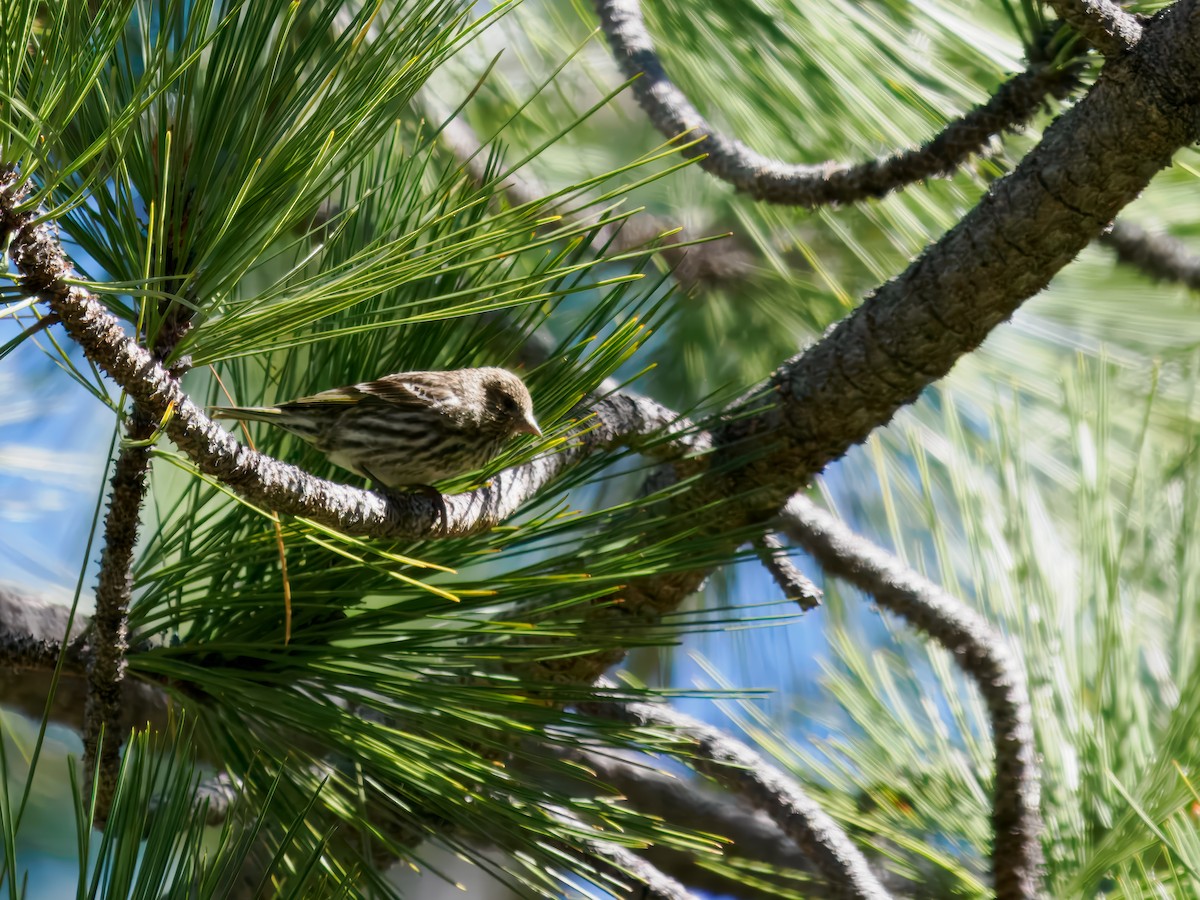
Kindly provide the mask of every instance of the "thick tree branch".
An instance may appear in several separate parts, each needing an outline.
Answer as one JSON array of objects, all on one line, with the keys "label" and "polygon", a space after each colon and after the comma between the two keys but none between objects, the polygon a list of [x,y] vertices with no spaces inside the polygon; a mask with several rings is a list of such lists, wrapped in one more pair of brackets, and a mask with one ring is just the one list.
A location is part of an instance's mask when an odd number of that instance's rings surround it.
[{"label": "thick tree branch", "polygon": [[1111,229],[1100,236],[1099,242],[1115,251],[1118,261],[1135,267],[1148,277],[1156,281],[1180,283],[1195,291],[1200,290],[1200,256],[1194,253],[1181,241],[1169,235],[1159,235],[1151,234],[1137,224],[1123,220],[1117,220]]},{"label": "thick tree branch", "polygon": [[790,535],[816,557],[828,573],[845,579],[873,597],[878,605],[897,614],[952,652],[959,666],[972,678],[987,704],[991,719],[996,757],[992,815],[994,835],[993,864],[997,900],[1036,897],[1043,857],[1040,842],[1042,826],[1039,810],[1040,792],[1030,708],[1023,668],[1007,647],[1005,640],[985,619],[889,554],[859,536],[799,493],[784,507],[784,522]]},{"label": "thick tree branch", "polygon": [[[1200,19],[1196,0],[1183,0],[1152,18],[1134,52],[1107,64],[1092,90],[1047,129],[1041,142],[956,225],[898,276],[878,289],[812,347],[785,363],[714,431],[714,468],[678,501],[694,510],[721,501],[721,515],[708,514],[714,533],[737,535],[742,527],[770,522],[796,489],[918,397],[925,387],[947,374],[960,357],[972,351],[1091,242],[1170,160],[1173,152],[1200,136]],[[651,621],[674,609],[702,584],[708,573],[702,569],[634,581],[619,592],[620,604],[598,604],[588,612],[592,627],[611,633],[627,624]],[[591,683],[624,655],[616,650],[535,664],[526,677],[566,683]]]},{"label": "thick tree branch", "polygon": [[[53,673],[67,629],[68,607],[38,595],[11,588],[0,588],[0,702],[34,719],[40,719],[46,709]],[[49,711],[51,720],[82,733],[83,715],[87,694],[87,670],[92,648],[84,642],[88,627],[87,621],[77,618],[73,623],[62,672]],[[119,727],[122,734],[134,727],[145,727],[148,723],[161,730],[167,727],[167,696],[153,685],[127,679],[122,682]]]},{"label": "thick tree branch", "polygon": [[737,475],[718,487],[726,493],[762,485],[751,502],[753,520],[766,519],[802,484],[914,400],[925,387],[947,374],[961,356],[973,350],[1103,230],[1170,160],[1173,152],[1200,136],[1200,21],[1194,0],[1183,0],[1153,18],[1134,53],[1110,63],[1088,95],[1049,127],[1042,141],[956,225],[898,276],[878,289],[813,347],[786,363],[743,407],[762,411],[734,418],[713,436],[731,457],[758,442],[773,441],[770,451],[734,470]]},{"label": "thick tree branch", "polygon": [[885,898],[889,896],[871,871],[865,859],[837,823],[803,792],[796,780],[773,766],[747,746],[716,728],[660,704],[616,702],[610,703],[586,703],[587,712],[647,727],[661,727],[694,743],[688,758],[693,767],[716,780],[754,807],[763,811],[796,845],[831,884],[841,887],[843,898]]},{"label": "thick tree branch", "polygon": [[1137,17],[1109,0],[1048,0],[1049,4],[1060,19],[1066,22],[1106,57],[1114,57],[1129,52],[1141,38],[1142,26]]},{"label": "thick tree branch", "polygon": [[667,75],[659,59],[641,13],[640,0],[595,0],[595,8],[618,65],[625,77],[634,80],[631,87],[655,127],[669,139],[685,134],[689,140],[703,139],[682,151],[688,156],[701,157],[700,167],[757,199],[775,203],[813,207],[878,197],[925,179],[952,174],[972,156],[982,153],[997,134],[1023,126],[1040,110],[1048,97],[1066,98],[1077,83],[1075,68],[1038,64],[1006,81],[988,102],[972,110],[921,147],[851,166],[842,163],[792,164],[774,160],[715,130]]}]

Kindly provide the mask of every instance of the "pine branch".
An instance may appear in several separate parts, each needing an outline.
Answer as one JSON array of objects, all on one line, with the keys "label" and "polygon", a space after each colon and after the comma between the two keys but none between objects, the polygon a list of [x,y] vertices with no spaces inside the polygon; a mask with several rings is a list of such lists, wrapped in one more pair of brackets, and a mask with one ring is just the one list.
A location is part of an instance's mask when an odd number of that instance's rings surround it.
[{"label": "pine branch", "polygon": [[[812,860],[763,812],[747,808],[736,795],[716,792],[707,786],[602,752],[574,751],[566,753],[595,773],[598,780],[620,793],[633,810],[670,822],[685,822],[696,831],[720,836],[731,843],[727,854],[782,870],[804,872],[813,880],[804,882],[805,896],[813,898],[838,897],[840,887],[819,881]],[[657,866],[691,888],[718,894],[745,897],[779,897],[770,887],[756,888],[701,863],[688,853],[663,847],[652,847],[638,852]],[[872,866],[873,875],[891,892],[910,896],[916,886],[882,867]]]},{"label": "pine branch", "polygon": [[592,856],[586,862],[590,867],[601,863],[609,872],[611,877],[623,882],[631,880],[640,887],[639,900],[696,900],[696,896],[677,880],[664,873],[640,855],[617,844],[601,841],[592,841],[587,844]]},{"label": "pine branch", "polygon": [[1134,48],[1141,38],[1143,29],[1138,17],[1125,11],[1118,5],[1110,0],[1047,0],[1050,6],[1061,20],[1065,21],[1089,43],[1107,57],[1114,57],[1127,53]]},{"label": "pine branch", "polygon": [[[1175,149],[1196,137],[1188,77],[1197,67],[1186,4],[1160,14],[1135,53],[1119,62],[1120,74],[1101,79],[1086,98],[1048,130],[1042,143],[969,215],[898,278],[882,288],[813,349],[783,366],[768,388],[780,403],[727,425],[722,436],[727,446],[781,425],[780,438],[795,445],[744,468],[752,483],[775,483],[788,492],[883,422],[978,343],[1022,302],[1037,291],[1139,191]],[[245,449],[205,417],[167,374],[121,335],[119,323],[82,289],[66,284],[71,270],[48,229],[13,215],[10,186],[0,223],[14,233],[14,258],[24,275],[24,287],[47,300],[73,336],[154,417],[167,417],[166,432],[205,471],[251,499],[287,513],[306,516],[357,535],[427,536],[433,532],[437,511],[434,501],[420,496],[391,499],[326,482]],[[559,468],[543,458],[499,478],[493,488],[447,498],[451,534],[462,534],[497,521]],[[761,492],[768,516],[786,497]],[[791,464],[775,465],[783,454]]]},{"label": "pine branch", "polygon": [[[46,301],[91,360],[122,386],[148,417],[161,423],[166,434],[199,468],[251,501],[281,513],[308,518],[355,536],[429,538],[482,533],[514,513],[527,499],[596,450],[625,446],[643,449],[650,455],[668,458],[707,450],[706,436],[691,434],[691,423],[646,397],[619,392],[600,399],[589,409],[576,410],[579,422],[562,448],[497,474],[486,487],[442,498],[448,521],[444,530],[438,527],[441,504],[425,494],[381,494],[327,481],[245,447],[211,420],[185,393],[181,385],[151,354],[126,335],[119,321],[91,294],[74,282],[74,270],[48,225],[36,223],[33,214],[16,212],[10,173],[7,186],[0,177],[0,233],[12,233],[11,255],[21,275],[22,289]],[[677,436],[672,442],[658,442],[663,433]]]},{"label": "pine branch", "polygon": [[[0,587],[0,697],[5,705],[37,720],[47,711],[53,675],[67,630],[69,608],[40,595],[9,587]],[[51,720],[82,733],[84,708],[87,696],[87,673],[91,652],[88,621],[77,618],[72,624],[61,674],[48,711]],[[161,730],[167,727],[167,696],[155,686],[137,681],[124,680],[121,684],[119,732],[126,733],[134,726],[144,727],[148,723]]]},{"label": "pine branch", "polygon": [[884,898],[889,896],[871,871],[865,859],[836,822],[805,794],[795,780],[769,763],[750,748],[716,728],[659,704],[612,702],[595,702],[584,705],[586,712],[646,727],[661,727],[694,743],[688,758],[693,767],[716,780],[755,808],[760,809],[788,836],[832,885],[841,887],[843,898]]},{"label": "pine branch", "polygon": [[1154,281],[1179,283],[1195,291],[1200,289],[1200,256],[1194,253],[1181,241],[1169,235],[1149,233],[1139,225],[1122,219],[1114,222],[1110,230],[1100,235],[1099,242],[1115,251],[1118,261],[1135,267]]},{"label": "pine branch", "polygon": [[1076,66],[1035,65],[1004,83],[988,102],[970,111],[921,147],[855,165],[827,162],[816,164],[789,164],[765,156],[714,129],[665,72],[641,14],[640,0],[595,0],[596,12],[622,74],[632,81],[633,92],[655,127],[670,140],[683,135],[695,144],[682,149],[685,156],[700,157],[700,167],[758,200],[809,207],[848,203],[885,195],[925,179],[952,175],[972,156],[984,153],[993,138],[1024,125],[1042,108],[1048,98],[1065,99],[1077,85]]},{"label": "pine branch", "polygon": [[803,612],[820,607],[823,596],[823,592],[796,567],[787,554],[787,550],[779,539],[774,533],[768,532],[759,540],[753,543],[760,560],[778,585],[784,592],[786,598],[798,604]]},{"label": "pine branch", "polygon": [[[128,613],[132,595],[134,557],[151,460],[151,441],[157,429],[156,422],[135,406],[126,424],[126,440],[120,447],[110,482],[111,490],[104,525],[102,546],[90,640],[92,651],[87,672],[88,686],[83,728],[85,792],[95,797],[94,820],[102,829],[108,818],[120,770],[120,752],[127,730],[121,727],[124,677],[129,646]],[[160,300],[162,318],[150,353],[157,362],[167,359],[190,328],[190,319],[183,308]],[[190,366],[185,359],[174,364],[169,373],[178,380]]]},{"label": "pine branch", "polygon": [[897,614],[951,652],[960,668],[970,676],[985,699],[991,718],[996,757],[992,818],[994,836],[993,865],[997,900],[1022,900],[1037,897],[1042,866],[1040,792],[1030,706],[1023,668],[1007,647],[1004,637],[976,612],[903,564],[896,558],[856,534],[799,493],[789,501],[782,516],[790,535],[815,556],[828,573],[844,578],[873,597],[878,605]]},{"label": "pine branch", "polygon": [[[1182,0],[1147,24],[1142,40],[1126,57],[1110,62],[1089,94],[1049,129],[1040,145],[970,213],[898,278],[884,286],[810,351],[786,363],[749,405],[755,412],[730,419],[717,432],[723,463],[710,477],[698,479],[687,501],[699,508],[715,498],[747,497],[725,506],[727,517],[711,526],[725,532],[771,517],[793,490],[912,400],[1032,296],[1129,202],[1178,148],[1196,139],[1200,102],[1194,88],[1200,64],[1195,0]],[[47,301],[88,355],[124,386],[149,417],[166,420],[167,435],[208,473],[269,507],[310,517],[355,534],[432,535],[436,521],[433,502],[415,496],[410,505],[326,482],[242,447],[205,417],[170,375],[121,331],[120,324],[87,292],[69,282],[71,269],[50,232],[15,210],[13,172],[0,183],[0,231],[13,234],[13,254],[25,289]],[[626,610],[647,618],[674,609],[706,575],[698,571],[645,580],[624,593]],[[612,658],[594,656],[567,658],[553,674],[556,681],[589,682]],[[452,528],[474,527],[485,518],[471,518],[476,493],[447,498]],[[749,443],[773,445],[751,463],[735,462]],[[490,496],[499,510],[505,489]]]},{"label": "pine branch", "polygon": [[[784,363],[768,381],[724,413],[713,433],[712,469],[680,498],[681,515],[722,501],[721,516],[707,515],[713,533],[738,535],[741,529],[770,522],[797,488],[889,420],[1011,316],[1028,299],[1036,295],[1137,196],[1177,150],[1200,137],[1200,96],[1193,87],[1200,74],[1200,18],[1197,0],[1181,0],[1147,24],[1142,42],[1127,57],[1109,62],[1088,94],[1047,129],[1041,142],[956,225],[898,276],[880,287],[813,346]],[[674,610],[705,581],[709,570],[699,569],[633,581],[621,590],[618,604],[597,604],[587,611],[588,627],[607,634]],[[523,677],[559,683],[590,684],[625,655],[619,650],[530,664]]]},{"label": "pine branch", "polygon": [[[1178,148],[1196,139],[1200,102],[1193,88],[1200,66],[1196,0],[1182,0],[1153,19],[1133,53],[1108,65],[1091,91],[1047,130],[1041,143],[964,218],[897,278],[884,285],[818,343],[786,364],[715,432],[717,470],[698,480],[681,501],[697,508],[736,496],[712,529],[732,535],[745,526],[770,520],[794,490],[913,400],[1037,292],[1132,200]],[[153,417],[166,417],[166,433],[200,468],[248,498],[285,513],[305,516],[355,535],[429,537],[435,533],[437,504],[423,496],[391,498],[327,482],[243,447],[205,417],[161,367],[122,334],[119,323],[87,292],[66,282],[71,269],[48,229],[13,211],[11,174],[0,197],[0,228],[14,233],[13,253],[26,290],[47,300],[77,342]],[[600,414],[605,427],[586,434],[579,445],[500,474],[489,488],[445,498],[452,535],[483,529],[507,515],[578,455],[603,444],[599,437],[637,432]],[[598,604],[587,615],[614,617],[601,626],[651,619],[678,606],[706,577],[705,570],[665,575],[627,585],[619,607]],[[608,651],[538,664],[529,674],[559,682],[589,683],[623,654]],[[766,448],[747,462],[746,448]]]},{"label": "pine branch", "polygon": [[154,423],[136,410],[127,425],[127,436],[133,443],[121,446],[110,482],[111,491],[104,525],[102,549],[96,593],[96,608],[91,623],[91,653],[87,674],[87,696],[84,711],[84,759],[85,791],[95,796],[95,820],[102,829],[107,820],[120,767],[120,750],[125,736],[118,726],[121,716],[122,689],[128,646],[128,610],[132,592],[132,569],[150,458],[150,446],[145,443],[154,433]]},{"label": "pine branch", "polygon": [[[972,351],[1028,299],[1038,293],[1140,193],[1176,150],[1200,137],[1200,96],[1192,89],[1200,70],[1200,21],[1194,0],[1185,0],[1159,14],[1147,27],[1144,39],[1130,56],[1110,63],[1089,93],[1048,128],[1041,142],[956,225],[895,278],[880,287],[815,345],[788,361],[714,433],[719,465],[725,457],[736,476],[715,488],[727,494],[762,486],[751,502],[755,519],[765,520],[791,496],[785,485],[800,485],[884,423],[934,381],[946,375],[961,356]],[[746,465],[733,465],[731,458],[764,440],[774,441],[770,450]]]}]

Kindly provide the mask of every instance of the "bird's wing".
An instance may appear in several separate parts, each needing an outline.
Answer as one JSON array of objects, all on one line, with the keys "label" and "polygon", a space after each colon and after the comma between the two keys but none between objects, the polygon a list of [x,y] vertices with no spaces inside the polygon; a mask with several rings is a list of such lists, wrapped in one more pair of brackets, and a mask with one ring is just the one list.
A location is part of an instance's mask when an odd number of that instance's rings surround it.
[{"label": "bird's wing", "polygon": [[374,401],[400,407],[427,409],[432,406],[444,409],[461,404],[461,400],[441,372],[413,372],[385,376],[377,380],[337,388],[295,400],[282,406],[286,407],[305,405],[350,405]]},{"label": "bird's wing", "polygon": [[445,372],[411,372],[385,376],[377,380],[356,385],[359,391],[393,405],[426,408],[433,407],[445,409],[461,405],[462,399],[457,391],[457,381]]},{"label": "bird's wing", "polygon": [[323,391],[317,394],[300,398],[280,404],[281,409],[294,408],[304,406],[331,405],[352,405],[358,403],[370,395],[360,390],[358,385],[350,385]]}]

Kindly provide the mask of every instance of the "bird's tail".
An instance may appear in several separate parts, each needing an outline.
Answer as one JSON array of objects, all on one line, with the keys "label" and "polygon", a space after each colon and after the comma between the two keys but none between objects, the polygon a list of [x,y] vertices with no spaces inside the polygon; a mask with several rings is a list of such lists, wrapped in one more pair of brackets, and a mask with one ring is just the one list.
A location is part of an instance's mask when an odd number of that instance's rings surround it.
[{"label": "bird's tail", "polygon": [[212,418],[218,418],[233,419],[245,421],[263,421],[279,425],[283,424],[280,420],[284,415],[282,410],[277,407],[213,407],[212,412]]}]

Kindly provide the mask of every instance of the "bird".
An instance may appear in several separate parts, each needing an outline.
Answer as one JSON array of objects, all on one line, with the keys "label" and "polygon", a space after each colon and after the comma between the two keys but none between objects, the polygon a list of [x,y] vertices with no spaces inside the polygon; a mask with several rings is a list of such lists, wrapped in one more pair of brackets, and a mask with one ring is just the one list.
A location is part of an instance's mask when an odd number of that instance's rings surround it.
[{"label": "bird", "polygon": [[[382,488],[434,491],[431,484],[481,468],[497,456],[509,439],[521,434],[542,435],[528,390],[519,376],[500,367],[484,367],[442,371],[420,371],[391,374],[375,380],[326,390],[314,395],[267,407],[216,407],[214,417],[268,422],[302,438],[324,453],[335,465],[368,478]],[[445,523],[444,503],[440,512]]]}]

